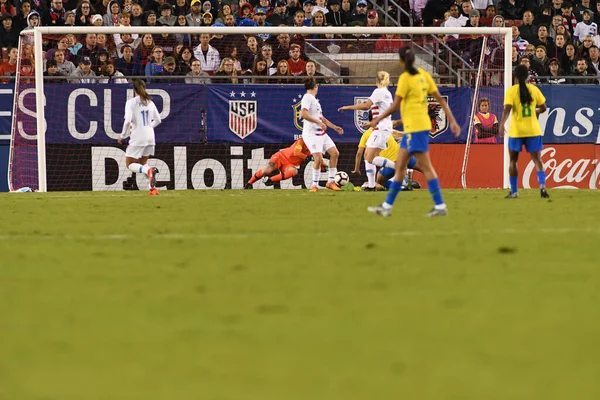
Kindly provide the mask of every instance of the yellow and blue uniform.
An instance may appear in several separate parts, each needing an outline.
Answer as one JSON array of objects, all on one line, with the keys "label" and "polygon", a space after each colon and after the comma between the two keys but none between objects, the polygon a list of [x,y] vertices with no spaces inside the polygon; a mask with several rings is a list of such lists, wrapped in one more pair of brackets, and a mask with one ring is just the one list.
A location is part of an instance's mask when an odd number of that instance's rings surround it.
[{"label": "yellow and blue uniform", "polygon": [[416,152],[428,152],[429,135],[432,125],[428,110],[428,96],[433,94],[439,90],[430,74],[421,68],[417,68],[418,74],[412,75],[407,71],[402,73],[398,80],[396,95],[402,98],[401,107],[401,115],[403,123],[405,135],[402,139],[401,147],[408,149],[409,154]]},{"label": "yellow and blue uniform", "polygon": [[[387,159],[395,162],[397,158],[400,146],[391,134],[388,140],[386,149],[381,150],[379,155]],[[358,147],[361,148],[366,148],[366,144],[374,129],[370,128],[365,131],[361,137]],[[378,172],[386,178],[389,179],[394,175],[396,169],[387,167],[382,169]],[[416,161],[415,157],[410,157],[410,158],[406,168],[413,169],[416,164]]]},{"label": "yellow and blue uniform", "polygon": [[509,149],[518,152],[522,150],[523,145],[525,145],[526,151],[531,153],[542,150],[543,146],[542,137],[542,133],[536,113],[536,108],[547,101],[539,89],[535,86],[530,84],[526,84],[533,100],[528,104],[521,104],[519,92],[519,85],[517,84],[509,88],[506,93],[505,97],[504,106],[512,106],[512,113],[510,126],[508,135],[509,137],[508,145]]}]

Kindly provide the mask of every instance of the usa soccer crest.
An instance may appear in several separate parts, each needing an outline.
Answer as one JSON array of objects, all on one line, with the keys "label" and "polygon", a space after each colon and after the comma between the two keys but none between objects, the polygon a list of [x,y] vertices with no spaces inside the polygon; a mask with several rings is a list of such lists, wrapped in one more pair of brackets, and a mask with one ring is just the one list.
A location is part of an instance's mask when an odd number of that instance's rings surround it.
[{"label": "usa soccer crest", "polygon": [[[368,128],[364,128],[363,125],[368,122],[368,110],[354,110],[354,119],[355,127],[363,134]],[[360,104],[366,102],[368,99],[368,97],[354,97],[354,104]]]},{"label": "usa soccer crest", "polygon": [[242,139],[244,139],[255,131],[258,125],[257,108],[257,101],[253,100],[229,100],[229,129],[235,134]]},{"label": "usa soccer crest", "polygon": [[300,94],[292,100],[292,107],[294,115],[293,119],[294,123],[294,125],[298,130],[302,131],[303,129],[303,125],[300,120],[301,103],[303,95],[301,94]]},{"label": "usa soccer crest", "polygon": [[[428,114],[432,124],[432,128],[430,132],[430,137],[434,138],[438,136],[447,130],[448,126],[448,121],[447,117],[440,104],[432,97],[428,95]],[[448,96],[442,96],[447,103],[448,101]]]}]

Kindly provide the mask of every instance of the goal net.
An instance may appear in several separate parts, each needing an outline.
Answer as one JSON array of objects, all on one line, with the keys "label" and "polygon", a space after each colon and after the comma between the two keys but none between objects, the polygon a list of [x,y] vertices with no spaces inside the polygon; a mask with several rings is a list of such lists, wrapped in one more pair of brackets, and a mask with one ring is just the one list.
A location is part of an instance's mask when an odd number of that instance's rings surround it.
[{"label": "goal net", "polygon": [[[401,47],[412,45],[416,53],[418,66],[431,73],[462,128],[458,139],[451,134],[447,117],[432,97],[427,100],[433,127],[430,134],[431,155],[444,187],[502,187],[504,173],[502,140],[493,134],[488,118],[500,119],[504,92],[511,80],[510,51],[503,42],[511,43],[510,28],[391,28],[390,27],[338,27],[109,27],[83,28],[42,27],[21,36],[13,122],[9,176],[11,191],[26,186],[42,191],[128,190],[147,189],[147,181],[125,168],[125,146],[116,143],[123,123],[125,101],[133,96],[132,79],[144,79],[164,122],[156,128],[156,152],[148,164],[159,169],[158,189],[239,189],[277,151],[290,145],[301,135],[300,102],[305,91],[301,83],[308,76],[314,76],[320,84],[318,96],[325,117],[344,128],[344,136],[329,132],[340,151],[338,170],[349,172],[354,169],[356,152],[368,111],[337,112],[339,107],[366,101],[374,89],[376,72],[384,70],[390,73],[392,95],[401,72],[397,53]],[[311,170],[303,165],[293,179],[274,185],[278,188],[304,188],[312,181]],[[363,162],[359,164],[363,175],[351,174],[352,183],[359,186],[365,179]],[[414,179],[424,184],[424,179],[416,172]],[[267,188],[260,181],[253,188]],[[397,111],[392,118],[402,118]]]}]

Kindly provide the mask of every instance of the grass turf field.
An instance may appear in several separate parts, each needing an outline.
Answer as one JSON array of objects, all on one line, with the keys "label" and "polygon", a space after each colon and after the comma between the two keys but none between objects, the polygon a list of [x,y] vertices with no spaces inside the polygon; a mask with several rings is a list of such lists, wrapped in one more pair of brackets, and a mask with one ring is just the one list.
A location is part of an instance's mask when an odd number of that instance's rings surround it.
[{"label": "grass turf field", "polygon": [[426,190],[400,194],[394,216],[386,219],[368,214],[365,207],[382,202],[384,193],[257,191],[163,192],[156,198],[141,192],[109,193],[7,194],[0,196],[3,211],[0,223],[0,400],[177,399],[305,400],[310,399],[600,399],[599,370],[600,311],[597,210],[599,191],[551,191],[551,202],[540,199],[537,191],[523,191],[519,200],[504,200],[505,191],[444,191],[451,214],[446,218],[424,219],[432,204]]}]

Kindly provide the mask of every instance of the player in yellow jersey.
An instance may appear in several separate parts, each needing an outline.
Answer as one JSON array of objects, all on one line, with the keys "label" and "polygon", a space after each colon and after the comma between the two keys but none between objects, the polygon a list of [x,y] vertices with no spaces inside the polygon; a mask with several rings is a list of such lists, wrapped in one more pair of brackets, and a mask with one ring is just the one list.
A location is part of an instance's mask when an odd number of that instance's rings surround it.
[{"label": "player in yellow jersey", "polygon": [[545,185],[546,178],[540,153],[543,148],[542,133],[537,116],[547,110],[545,97],[537,87],[527,83],[528,77],[528,69],[522,65],[515,67],[514,76],[517,83],[507,90],[505,95],[503,115],[499,128],[499,135],[504,136],[504,126],[512,110],[508,142],[510,161],[509,167],[510,193],[505,198],[518,198],[518,172],[517,163],[519,154],[524,146],[535,165],[542,198],[549,198]]},{"label": "player in yellow jersey", "polygon": [[[386,143],[386,148],[380,151],[379,156],[392,161],[395,164],[400,147],[398,141],[404,133],[393,130]],[[370,128],[363,133],[359,142],[355,158],[355,166],[352,174],[360,174],[360,163],[367,147],[368,147],[368,142],[372,133],[372,128]],[[395,174],[395,167],[386,166],[380,169],[376,176],[376,183],[380,186],[376,186],[376,190],[382,190],[389,187],[389,181]],[[416,162],[414,156],[409,159],[407,167],[410,170],[415,169],[420,172],[420,169]],[[412,190],[410,173],[404,184],[408,190]],[[392,122],[394,127],[402,123],[402,120],[396,120]],[[365,169],[367,170],[372,166],[365,158]],[[369,111],[368,118],[369,122],[373,119],[372,112]],[[368,191],[372,191],[368,186],[362,190]]]},{"label": "player in yellow jersey", "polygon": [[435,204],[434,209],[426,215],[430,217],[447,215],[447,208],[442,197],[439,181],[435,170],[431,163],[428,150],[429,136],[432,127],[431,120],[428,114],[428,96],[433,96],[440,105],[448,118],[451,130],[455,137],[460,136],[460,127],[457,122],[446,102],[441,96],[434,81],[429,73],[422,69],[414,66],[415,54],[410,45],[399,50],[400,66],[404,71],[399,78],[394,101],[391,107],[370,122],[367,126],[377,126],[380,120],[390,115],[400,107],[401,115],[403,122],[405,135],[403,136],[398,157],[396,161],[396,171],[385,202],[378,206],[368,208],[369,212],[384,216],[390,216],[393,205],[398,193],[402,190],[403,175],[410,157],[414,155],[427,181],[429,190]]}]

